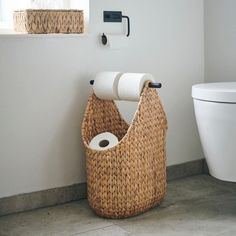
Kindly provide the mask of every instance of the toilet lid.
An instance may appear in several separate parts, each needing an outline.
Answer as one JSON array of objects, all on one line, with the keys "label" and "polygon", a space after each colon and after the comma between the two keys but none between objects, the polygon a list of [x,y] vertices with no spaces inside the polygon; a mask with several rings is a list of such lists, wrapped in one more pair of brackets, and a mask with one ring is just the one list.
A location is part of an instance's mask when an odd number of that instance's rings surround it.
[{"label": "toilet lid", "polygon": [[198,84],[193,86],[192,89],[192,97],[195,99],[209,101],[216,102],[235,103],[236,103],[236,82],[228,82],[224,83],[212,83]]}]

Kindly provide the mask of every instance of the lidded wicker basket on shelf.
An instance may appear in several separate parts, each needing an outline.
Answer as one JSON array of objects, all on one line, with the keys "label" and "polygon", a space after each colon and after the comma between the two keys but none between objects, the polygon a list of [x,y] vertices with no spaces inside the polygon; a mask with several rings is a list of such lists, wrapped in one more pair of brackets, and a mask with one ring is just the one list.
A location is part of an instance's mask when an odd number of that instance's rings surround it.
[{"label": "lidded wicker basket on shelf", "polygon": [[62,10],[40,9],[26,9],[28,10],[15,11],[13,15],[14,29],[17,32],[37,34],[60,33],[84,33],[84,15],[82,10]]},{"label": "lidded wicker basket on shelf", "polygon": [[[136,215],[145,211],[159,204],[164,197],[166,192],[166,159],[165,144],[167,124],[166,116],[159,97],[155,89],[149,88],[146,82],[134,117],[130,125],[123,120],[114,101],[102,100],[98,98],[94,94],[89,98],[82,126],[82,136],[86,151],[87,180],[89,204],[98,215],[110,218],[123,218]],[[94,150],[89,147],[89,143],[94,136],[105,131],[115,134],[119,138],[119,143],[115,146],[106,150]]]}]

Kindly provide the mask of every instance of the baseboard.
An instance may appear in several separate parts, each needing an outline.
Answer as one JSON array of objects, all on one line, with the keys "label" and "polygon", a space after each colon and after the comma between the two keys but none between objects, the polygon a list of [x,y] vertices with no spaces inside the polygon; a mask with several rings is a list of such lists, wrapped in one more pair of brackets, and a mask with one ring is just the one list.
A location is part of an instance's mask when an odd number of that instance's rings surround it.
[{"label": "baseboard", "polygon": [[206,166],[204,158],[199,160],[197,160],[184,163],[176,165],[168,166],[167,169],[167,177],[168,181],[187,177],[195,175],[200,175],[198,174],[206,173]]},{"label": "baseboard", "polygon": [[87,194],[87,186],[85,182],[80,184],[74,184],[74,185],[57,188],[29,193],[21,194],[3,198],[0,198],[0,216],[13,213],[31,210],[48,206],[51,206],[65,203],[81,199],[86,198]]},{"label": "baseboard", "polygon": [[203,161],[204,162],[203,167],[203,173],[205,174],[209,174],[209,169],[205,158]]},{"label": "baseboard", "polygon": [[[46,190],[29,193],[21,194],[4,198],[0,198],[0,216],[20,212],[31,210],[39,208],[61,204],[82,199],[86,198],[87,194],[87,187],[86,183],[80,183],[82,184],[77,184],[69,186]],[[206,165],[203,159],[198,160],[176,165],[171,166],[167,167],[167,171],[168,181],[200,174],[206,173]]]}]

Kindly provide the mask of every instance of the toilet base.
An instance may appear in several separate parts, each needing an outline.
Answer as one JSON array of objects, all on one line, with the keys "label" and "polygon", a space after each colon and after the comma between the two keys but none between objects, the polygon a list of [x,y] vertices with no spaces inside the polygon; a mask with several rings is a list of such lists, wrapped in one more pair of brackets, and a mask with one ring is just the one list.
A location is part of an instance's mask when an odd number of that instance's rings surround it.
[{"label": "toilet base", "polygon": [[211,102],[194,99],[194,104],[195,112],[200,138],[202,144],[203,150],[209,170],[210,175],[218,179],[225,181],[236,182],[236,118],[236,104],[229,103],[225,103]]}]

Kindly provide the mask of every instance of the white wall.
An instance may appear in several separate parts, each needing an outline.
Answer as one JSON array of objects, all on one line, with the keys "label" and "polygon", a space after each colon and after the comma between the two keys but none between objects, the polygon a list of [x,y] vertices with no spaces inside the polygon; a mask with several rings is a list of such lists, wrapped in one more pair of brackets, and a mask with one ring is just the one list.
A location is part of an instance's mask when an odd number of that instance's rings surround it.
[{"label": "white wall", "polygon": [[234,81],[236,80],[236,0],[205,0],[205,63],[206,61],[205,70],[205,76],[206,82]]},{"label": "white wall", "polygon": [[[88,82],[99,71],[109,70],[114,71],[149,72],[155,76],[156,80],[163,83],[163,88],[159,90],[168,117],[169,125],[167,144],[168,165],[176,164],[198,159],[203,157],[195,123],[191,94],[191,88],[192,84],[203,82],[204,77],[203,26],[203,0],[151,0],[147,1],[125,0],[101,0],[90,2],[90,33],[81,37],[71,36],[58,37],[46,36],[30,36],[26,37],[14,36],[0,36],[0,184],[0,197],[69,185],[85,181],[85,158],[80,136],[80,127],[87,99],[92,90]],[[120,10],[131,17],[131,34],[128,48],[115,51],[104,49],[98,42],[98,35],[103,32],[120,32],[124,30],[119,24],[102,23],[102,10]],[[121,109],[127,119],[131,117],[136,105],[132,103],[122,103]]]}]

